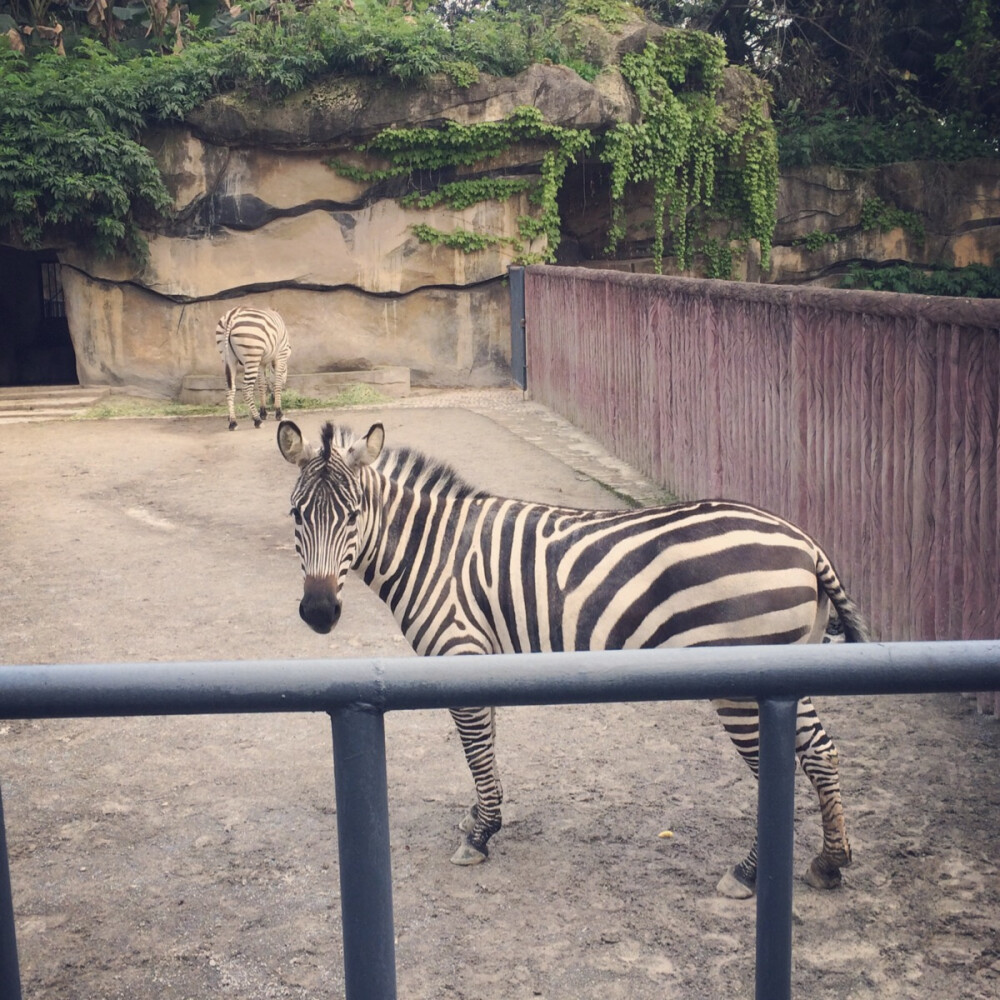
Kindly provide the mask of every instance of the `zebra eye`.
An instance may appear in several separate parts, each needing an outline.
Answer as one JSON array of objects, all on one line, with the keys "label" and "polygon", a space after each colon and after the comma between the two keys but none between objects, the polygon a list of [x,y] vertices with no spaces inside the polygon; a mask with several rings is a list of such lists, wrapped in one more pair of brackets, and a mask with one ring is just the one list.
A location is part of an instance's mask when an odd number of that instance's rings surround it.
[{"label": "zebra eye", "polygon": [[348,515],[347,522],[348,520],[348,524],[352,525],[356,523],[359,515],[359,510],[352,510]]},{"label": "zebra eye", "polygon": [[293,507],[290,511],[290,516],[294,517],[296,525],[301,525],[302,521],[300,509],[298,507]]}]

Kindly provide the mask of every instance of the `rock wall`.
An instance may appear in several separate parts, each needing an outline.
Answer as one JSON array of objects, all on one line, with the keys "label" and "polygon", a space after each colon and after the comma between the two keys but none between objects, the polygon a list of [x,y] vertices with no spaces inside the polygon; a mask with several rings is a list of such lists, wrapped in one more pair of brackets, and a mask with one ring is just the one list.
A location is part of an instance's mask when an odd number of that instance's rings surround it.
[{"label": "rock wall", "polygon": [[[950,164],[927,161],[894,164],[866,171],[823,167],[784,171],[779,187],[778,218],[768,282],[837,284],[852,263],[907,263],[961,267],[976,263],[992,266],[1000,255],[1000,160],[979,159]],[[875,198],[920,220],[923,230],[902,226],[883,230],[861,227],[864,204]],[[803,240],[815,233],[829,234],[829,239],[810,251]]]},{"label": "rock wall", "polygon": [[[977,159],[956,163],[906,162],[861,171],[822,166],[784,171],[779,180],[777,220],[769,266],[762,269],[758,246],[752,243],[735,258],[732,276],[736,280],[837,285],[853,264],[911,263],[928,266],[993,265],[1000,255],[1000,160]],[[563,196],[563,241],[559,250],[559,263],[652,274],[654,261],[648,255],[652,194],[650,186],[631,191],[626,209],[627,233],[614,260],[603,256],[610,216],[606,171],[591,164],[577,170]],[[886,206],[914,216],[923,228],[863,228],[864,204],[877,198]],[[664,273],[696,277],[705,274],[706,261],[697,255],[690,270],[681,272],[672,258],[663,259]],[[811,250],[805,239],[818,232],[824,239],[813,238]]]},{"label": "rock wall", "polygon": [[[146,137],[175,200],[172,221],[147,232],[149,261],[140,271],[123,258],[103,259],[74,247],[61,252],[66,303],[82,384],[126,384],[175,398],[185,376],[221,370],[213,335],[218,316],[238,302],[279,309],[290,331],[293,373],[391,365],[409,366],[413,384],[454,385],[499,384],[509,381],[509,315],[505,277],[516,251],[505,242],[471,254],[419,241],[412,228],[418,222],[447,232],[462,229],[504,237],[516,235],[518,216],[538,214],[526,195],[476,204],[462,210],[401,208],[398,187],[347,180],[328,163],[334,159],[377,168],[355,151],[358,144],[390,125],[414,127],[447,119],[463,123],[499,120],[521,105],[537,106],[550,123],[594,128],[635,114],[617,73],[592,86],[564,66],[535,66],[514,79],[487,79],[461,90],[442,77],[415,91],[368,80],[319,84],[279,105],[251,107],[230,96],[209,101],[182,127],[161,129]],[[535,178],[545,149],[525,145],[479,167],[481,171]],[[523,248],[536,253],[545,248],[541,237]]]}]

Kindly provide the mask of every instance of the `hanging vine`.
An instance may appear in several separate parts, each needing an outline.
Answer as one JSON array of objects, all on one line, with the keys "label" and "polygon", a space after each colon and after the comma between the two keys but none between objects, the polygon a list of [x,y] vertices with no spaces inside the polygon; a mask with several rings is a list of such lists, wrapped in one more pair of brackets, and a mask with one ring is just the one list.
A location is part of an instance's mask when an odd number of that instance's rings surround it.
[{"label": "hanging vine", "polygon": [[640,123],[620,123],[605,136],[600,158],[611,167],[612,220],[607,249],[612,254],[625,235],[625,197],[628,186],[647,181],[652,184],[654,229],[652,252],[656,269],[661,270],[668,231],[680,269],[688,268],[710,217],[722,217],[715,202],[717,173],[726,172],[725,209],[737,239],[758,238],[766,265],[775,221],[777,178],[777,143],[762,98],[746,108],[734,131],[724,130],[719,100],[726,63],[722,41],[697,31],[676,31],[648,44],[644,50],[623,56],[621,72],[636,94],[641,114]]},{"label": "hanging vine", "polygon": [[[402,206],[429,210],[442,204],[457,211],[487,200],[501,201],[526,193],[538,213],[519,217],[517,236],[491,236],[460,230],[448,234],[423,223],[411,227],[420,241],[471,252],[502,244],[511,246],[519,262],[554,261],[561,235],[558,196],[568,164],[596,146],[600,160],[610,167],[611,220],[606,249],[611,255],[626,236],[625,208],[630,187],[647,181],[653,188],[653,231],[651,253],[658,272],[669,247],[681,270],[689,268],[697,251],[703,255],[711,275],[728,274],[734,256],[729,244],[759,240],[763,265],[767,265],[776,215],[777,145],[762,87],[752,87],[735,101],[721,102],[726,60],[722,42],[696,31],[669,31],[639,52],[623,56],[620,70],[636,95],[641,114],[639,123],[621,122],[599,139],[588,130],[549,125],[536,107],[519,107],[502,121],[463,125],[446,120],[440,127],[388,128],[358,150],[385,162],[380,169],[363,169],[336,160],[328,163],[343,176],[371,184],[404,178],[411,190],[398,198]],[[541,160],[540,179],[503,176],[489,162],[523,142],[543,142],[549,147]],[[546,247],[540,255],[528,252],[525,246],[545,235]],[[476,177],[454,180],[456,167],[483,171]]]},{"label": "hanging vine", "polygon": [[[327,163],[343,176],[367,183],[408,176],[415,190],[399,198],[401,205],[429,209],[442,203],[457,210],[487,200],[505,200],[528,190],[530,202],[539,208],[538,216],[518,217],[518,239],[477,234],[462,230],[448,234],[424,224],[414,225],[414,234],[423,242],[443,245],[469,252],[504,243],[512,244],[519,262],[553,261],[561,233],[557,197],[568,164],[591,146],[594,136],[587,131],[547,124],[538,108],[523,105],[501,121],[463,125],[446,120],[440,128],[386,129],[358,150],[387,160],[388,168],[367,171],[333,159]],[[544,142],[550,146],[543,156],[539,180],[491,176],[439,182],[440,175],[459,167],[488,167],[488,162],[518,144],[529,141]],[[537,256],[526,252],[523,245],[544,234],[547,239],[545,252]]]}]

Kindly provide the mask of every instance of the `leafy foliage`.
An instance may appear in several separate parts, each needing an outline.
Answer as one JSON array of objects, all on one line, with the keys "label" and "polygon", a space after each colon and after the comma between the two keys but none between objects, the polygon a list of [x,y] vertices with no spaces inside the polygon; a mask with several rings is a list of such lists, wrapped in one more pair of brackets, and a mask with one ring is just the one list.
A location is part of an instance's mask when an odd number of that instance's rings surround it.
[{"label": "leafy foliage", "polygon": [[1000,298],[1000,263],[992,267],[976,264],[960,268],[942,268],[926,269],[911,265],[900,265],[879,268],[860,265],[854,265],[842,280],[842,288],[862,288],[905,293],[980,298]]},{"label": "leafy foliage", "polygon": [[505,238],[490,234],[478,233],[463,229],[457,229],[450,232],[441,231],[424,224],[418,224],[413,227],[415,235],[423,242],[433,245],[441,245],[466,253],[471,253],[504,243]]},{"label": "leafy foliage", "polygon": [[461,86],[476,82],[480,71],[503,76],[516,74],[538,60],[558,61],[565,54],[552,31],[543,28],[533,19],[508,16],[493,10],[482,11],[474,20],[463,20],[451,30],[433,11],[372,0],[321,0],[303,12],[288,4],[280,5],[282,19],[258,24],[238,24],[225,49],[225,68],[234,85],[259,98],[279,97],[294,92],[322,74],[337,73],[380,75],[407,83],[445,72]]},{"label": "leafy foliage", "polygon": [[795,241],[795,244],[804,246],[807,251],[816,252],[825,245],[838,242],[840,238],[836,233],[816,229],[804,237]]},{"label": "leafy foliage", "polygon": [[[515,109],[505,120],[465,125],[446,120],[439,128],[386,129],[359,150],[381,157],[390,164],[385,169],[365,171],[334,160],[329,164],[341,174],[360,181],[379,181],[404,176],[416,191],[403,197],[404,204],[427,208],[443,203],[459,209],[489,199],[507,199],[532,187],[532,201],[540,207],[539,218],[519,218],[521,239],[529,240],[544,234],[547,238],[546,260],[552,260],[561,235],[557,197],[567,165],[589,148],[595,139],[589,131],[565,128],[547,123],[537,108],[526,106]],[[489,161],[524,141],[543,142],[550,146],[542,158],[541,181],[491,176],[439,183],[435,179],[457,167],[476,167],[489,172]],[[472,252],[503,241],[499,238],[468,233],[445,234],[423,224],[413,227],[420,240]],[[425,181],[430,183],[430,191],[424,192]]]},{"label": "leafy foliage", "polygon": [[535,187],[535,181],[524,178],[489,177],[464,180],[444,184],[426,194],[418,191],[411,193],[398,200],[402,206],[428,209],[443,204],[454,210],[461,210],[474,204],[489,200],[502,201]]},{"label": "leafy foliage", "polygon": [[864,201],[862,205],[860,223],[862,230],[866,231],[877,230],[883,233],[899,227],[909,232],[918,239],[923,240],[925,235],[925,229],[922,219],[917,215],[888,204],[877,196]]},{"label": "leafy foliage", "polygon": [[780,162],[783,167],[792,167],[825,164],[853,168],[866,168],[894,162],[914,160],[934,160],[942,162],[955,162],[975,157],[1000,157],[1000,132],[989,128],[965,115],[957,115],[945,118],[901,118],[885,121],[870,117],[852,117],[842,108],[807,116],[793,111],[778,115]]},{"label": "leafy foliage", "polygon": [[38,245],[45,233],[57,230],[90,234],[98,249],[109,254],[121,245],[141,257],[144,246],[136,224],[137,214],[162,212],[171,202],[150,152],[137,140],[145,123],[178,117],[207,97],[212,88],[210,60],[195,63],[182,55],[169,68],[155,56],[123,61],[98,44],[82,41],[70,58],[62,58],[52,51],[40,52],[29,68],[21,56],[0,50],[0,84],[6,97],[0,105],[0,226],[8,226],[29,246]]},{"label": "leafy foliage", "polygon": [[705,277],[727,280],[731,280],[734,263],[734,251],[732,246],[717,239],[713,238],[705,241],[701,248],[703,254],[706,260]]},{"label": "leafy foliage", "polygon": [[752,107],[729,136],[721,126],[718,99],[726,59],[721,41],[699,32],[670,32],[657,42],[650,42],[643,51],[624,56],[621,71],[636,93],[643,120],[639,124],[621,123],[607,134],[601,156],[611,167],[611,194],[616,207],[608,247],[612,251],[624,234],[623,201],[627,184],[651,182],[653,189],[653,215],[656,223],[652,251],[656,268],[661,268],[666,233],[669,229],[680,268],[689,267],[694,253],[696,232],[691,223],[698,214],[703,222],[716,194],[716,172],[726,167],[725,200],[739,226],[738,238],[759,238],[766,261],[775,223],[777,180],[777,154],[774,133],[760,103]]},{"label": "leafy foliage", "polygon": [[[436,73],[447,73],[458,86],[473,85],[481,71],[510,76],[534,62],[569,58],[554,29],[584,15],[616,28],[628,16],[622,0],[508,1],[476,6],[466,17],[442,18],[434,8],[374,0],[320,0],[307,7],[268,0],[248,0],[211,20],[211,1],[195,4],[201,15],[181,22],[170,0],[142,1],[157,38],[140,43],[151,50],[137,55],[134,18],[120,31],[108,20],[95,27],[105,46],[75,35],[64,59],[42,46],[14,54],[0,38],[0,83],[11,98],[0,106],[0,224],[32,246],[58,232],[93,241],[103,252],[124,249],[141,259],[145,249],[137,225],[168,210],[169,198],[149,153],[138,141],[142,129],[156,122],[179,119],[211,95],[235,89],[263,101],[278,100],[329,73],[372,74],[411,84]],[[734,131],[720,128],[716,99],[725,58],[718,41],[697,33],[675,32],[659,45],[628,57],[626,71],[643,105],[643,123],[612,130],[601,154],[611,165],[619,204],[627,183],[653,180],[659,217],[668,222],[681,263],[689,261],[709,207],[735,212],[737,237],[759,237],[767,254],[774,215],[773,131],[756,105]],[[407,176],[418,206],[441,203],[467,206],[485,198],[508,197],[527,189],[484,164],[520,141],[546,143],[540,181],[530,191],[538,212],[518,220],[521,240],[547,236],[546,259],[552,259],[560,237],[557,197],[567,166],[595,142],[590,131],[549,127],[534,108],[524,108],[502,122],[463,127],[447,123],[438,129],[387,130],[366,148],[388,162],[384,171],[358,171],[341,164],[343,174],[374,181]],[[37,2],[72,19],[79,11],[66,2]],[[483,176],[458,182],[452,175],[457,166],[479,170]],[[659,226],[654,249],[658,262],[663,253],[664,225]],[[122,12],[139,11],[136,0],[123,0]],[[580,71],[593,76],[598,67],[579,65]]]},{"label": "leafy foliage", "polygon": [[557,58],[562,51],[553,34],[531,19],[490,12],[451,31],[427,9],[409,13],[404,7],[371,0],[321,0],[302,12],[291,4],[271,4],[269,0],[247,0],[238,18],[223,18],[220,38],[213,30],[191,31],[192,42],[169,58],[128,48],[77,38],[62,57],[50,46],[18,52],[0,35],[0,82],[6,98],[0,105],[0,224],[31,247],[59,231],[92,242],[102,251],[126,250],[141,260],[146,250],[135,220],[162,214],[171,202],[151,156],[137,140],[144,126],[179,118],[214,94],[236,88],[263,100],[275,99],[296,91],[318,76],[333,72],[370,73],[410,82],[445,71],[459,85],[471,85],[482,71],[511,75],[540,59]]},{"label": "leafy foliage", "polygon": [[772,84],[778,109],[799,111],[808,117],[840,108],[851,118],[873,117],[881,121],[953,116],[956,112],[969,112],[979,120],[1000,116],[999,56],[1000,8],[993,0],[960,0],[947,4],[913,0],[720,0],[638,0],[639,4],[664,23],[708,32],[722,39],[729,62],[749,68]]}]

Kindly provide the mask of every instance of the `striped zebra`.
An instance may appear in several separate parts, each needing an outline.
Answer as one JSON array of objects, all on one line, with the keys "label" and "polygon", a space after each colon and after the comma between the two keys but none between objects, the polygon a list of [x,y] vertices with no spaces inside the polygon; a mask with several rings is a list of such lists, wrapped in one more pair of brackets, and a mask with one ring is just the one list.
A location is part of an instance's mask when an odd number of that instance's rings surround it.
[{"label": "striped zebra", "polygon": [[[259,428],[266,415],[266,391],[273,373],[273,401],[276,419],[282,418],[281,394],[285,385],[290,347],[284,322],[278,313],[272,310],[240,306],[230,310],[221,317],[216,329],[216,344],[224,363],[227,391],[227,404],[230,431],[237,428],[235,413],[236,372],[239,365],[243,367],[243,395],[255,427]],[[260,398],[259,411],[255,396]]]},{"label": "striped zebra", "polygon": [[[496,497],[470,487],[452,469],[408,449],[384,450],[384,428],[377,423],[360,439],[328,423],[323,428],[319,448],[309,444],[293,421],[282,421],[276,434],[281,455],[300,470],[290,501],[304,581],[299,615],[315,632],[328,633],[340,619],[342,586],[352,567],[390,608],[415,652],[425,655],[821,642],[834,609],[848,641],[866,641],[865,626],[822,549],[802,531],[770,513],[740,503],[713,500],[626,511],[579,510]],[[837,752],[808,698],[798,705],[797,754],[820,799],[824,843],[805,876],[817,888],[835,888],[851,858],[842,809]],[[451,861],[467,866],[486,859],[488,839],[500,829],[502,792],[494,753],[495,715],[491,708],[452,708],[476,790],[476,801],[459,825],[465,837]],[[758,717],[755,703],[720,701],[713,704],[738,751],[756,776],[758,765]],[[749,898],[756,888],[757,844],[717,885],[721,894]]]}]

